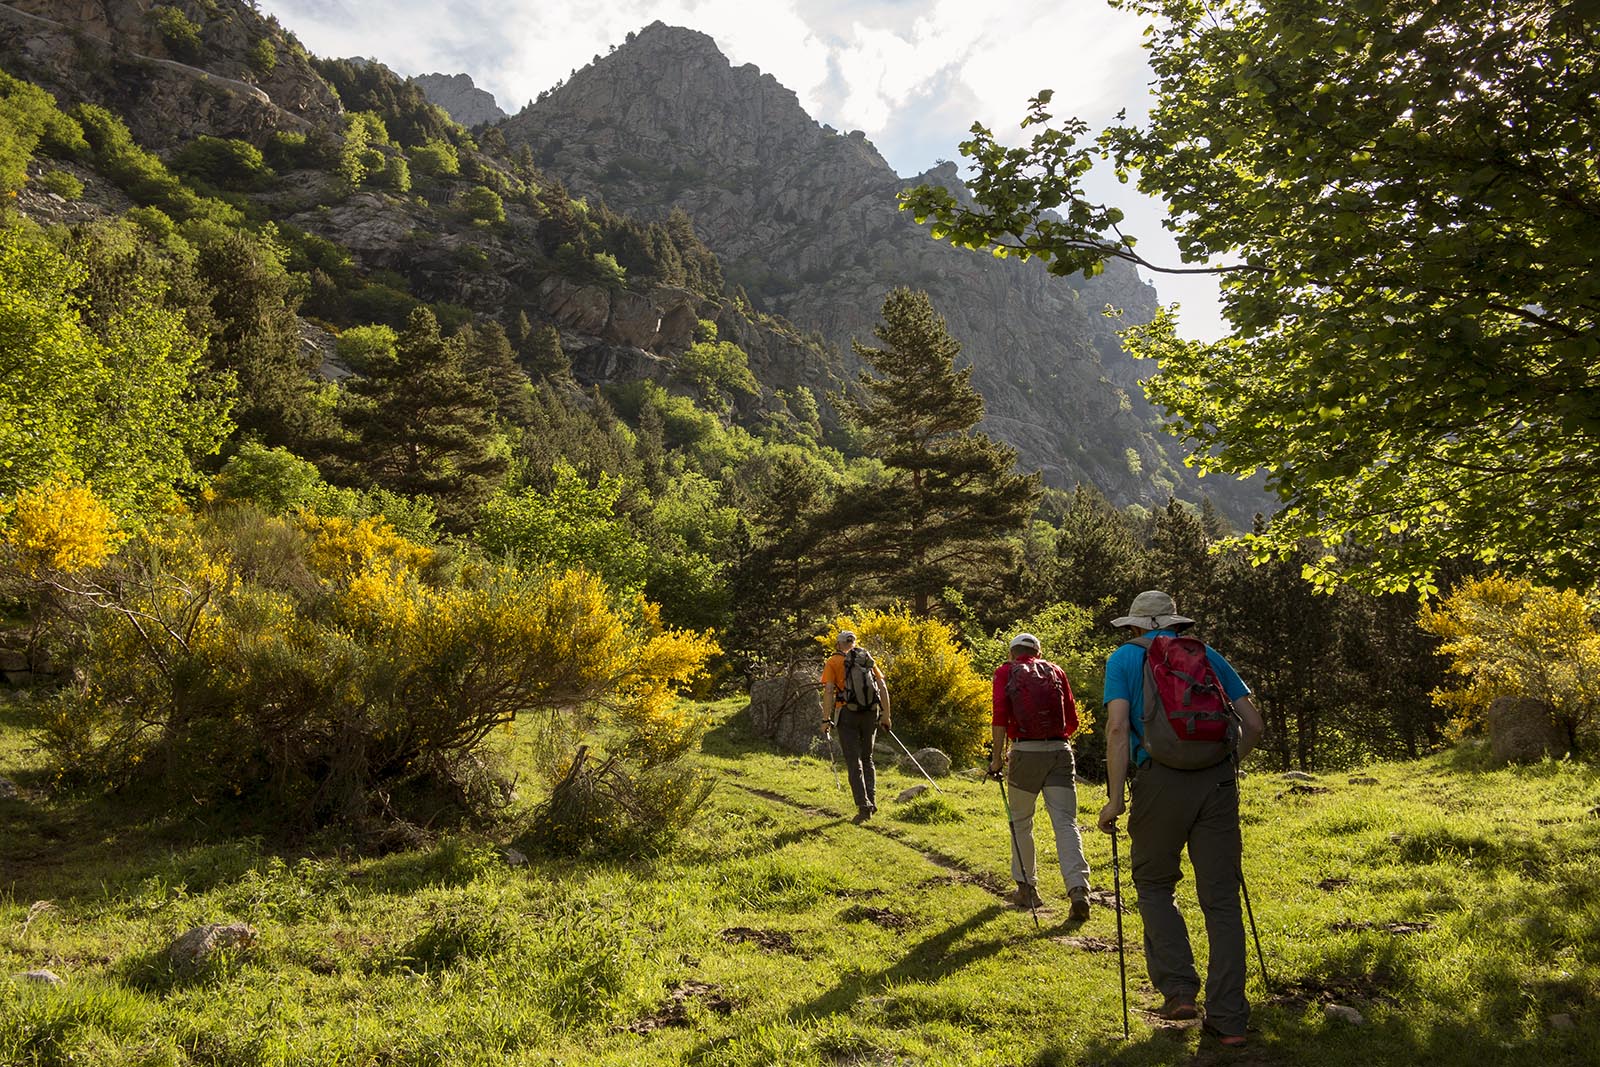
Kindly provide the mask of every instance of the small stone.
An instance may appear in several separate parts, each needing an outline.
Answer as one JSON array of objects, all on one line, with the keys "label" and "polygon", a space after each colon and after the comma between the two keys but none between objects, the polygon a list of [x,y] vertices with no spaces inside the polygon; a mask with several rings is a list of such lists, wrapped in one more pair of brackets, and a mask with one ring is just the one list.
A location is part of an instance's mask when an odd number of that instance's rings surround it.
[{"label": "small stone", "polygon": [[9,779],[0,777],[0,799],[15,799],[20,795],[17,786]]},{"label": "small stone", "polygon": [[1576,1023],[1572,1015],[1567,1013],[1556,1013],[1549,1016],[1548,1021],[1551,1028],[1560,1031],[1568,1031],[1576,1028]]},{"label": "small stone", "polygon": [[212,923],[193,928],[176,939],[168,949],[167,956],[172,967],[182,973],[190,973],[206,965],[218,952],[247,948],[253,945],[257,935],[254,928],[245,923],[220,924]]},{"label": "small stone", "polygon": [[504,851],[504,856],[508,864],[513,867],[519,867],[528,864],[528,857],[517,849],[508,847]]},{"label": "small stone", "polygon": [[1361,1013],[1353,1007],[1328,1003],[1324,1008],[1324,1013],[1327,1019],[1341,1021],[1356,1026],[1363,1026],[1365,1021]]},{"label": "small stone", "polygon": [[1367,776],[1358,776],[1349,778],[1349,784],[1366,786],[1379,784],[1378,778]]},{"label": "small stone", "polygon": [[917,798],[929,790],[928,784],[919,784],[907,788],[900,793],[896,798],[896,803],[906,803]]},{"label": "small stone", "polygon": [[1307,782],[1316,780],[1313,775],[1299,771],[1291,771],[1280,774],[1280,779],[1286,781],[1292,781]]},{"label": "small stone", "polygon": [[15,975],[18,981],[55,987],[61,987],[65,985],[64,980],[48,969],[37,969]]}]

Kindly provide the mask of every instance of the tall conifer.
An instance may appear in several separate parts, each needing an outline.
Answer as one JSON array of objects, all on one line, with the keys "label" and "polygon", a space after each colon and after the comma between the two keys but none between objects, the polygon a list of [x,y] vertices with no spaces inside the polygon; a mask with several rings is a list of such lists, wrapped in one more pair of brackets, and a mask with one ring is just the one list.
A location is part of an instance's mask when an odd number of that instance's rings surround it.
[{"label": "tall conifer", "polygon": [[883,482],[850,490],[841,496],[825,523],[839,534],[838,565],[843,575],[871,579],[888,595],[907,599],[918,614],[927,615],[945,587],[962,588],[981,576],[987,580],[1016,566],[1016,537],[1034,513],[1040,494],[1039,477],[1015,471],[1016,451],[974,430],[984,411],[983,399],[970,384],[971,368],[955,368],[961,345],[949,333],[926,293],[897,288],[884,302],[882,323],[873,330],[882,347],[854,344],[857,355],[872,369],[859,377],[859,394],[837,398],[842,412],[862,429],[871,453],[881,459],[889,473]]},{"label": "tall conifer", "polygon": [[508,464],[506,458],[493,448],[493,405],[485,392],[468,377],[464,365],[464,346],[459,338],[442,338],[433,312],[421,307],[414,311],[397,341],[394,359],[375,359],[365,375],[349,380],[350,401],[339,414],[354,440],[349,450],[348,480],[375,484],[396,492],[433,497],[446,528],[461,530],[503,477]]}]

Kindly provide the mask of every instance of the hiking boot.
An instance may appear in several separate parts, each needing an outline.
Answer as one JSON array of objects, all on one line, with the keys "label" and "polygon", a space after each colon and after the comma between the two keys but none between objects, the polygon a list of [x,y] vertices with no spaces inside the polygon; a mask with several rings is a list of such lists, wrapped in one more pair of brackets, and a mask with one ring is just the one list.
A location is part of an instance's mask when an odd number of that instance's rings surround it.
[{"label": "hiking boot", "polygon": [[1078,886],[1069,890],[1069,898],[1071,902],[1068,919],[1075,922],[1085,922],[1090,917],[1090,907],[1087,887]]},{"label": "hiking boot", "polygon": [[856,824],[860,824],[864,823],[870,819],[872,814],[872,809],[866,807],[862,807],[851,821]]},{"label": "hiking boot", "polygon": [[1158,1017],[1167,1020],[1177,1021],[1194,1019],[1198,1017],[1194,993],[1177,993],[1166,997],[1162,1005],[1151,1013]]},{"label": "hiking boot", "polygon": [[1019,882],[1014,898],[1018,907],[1028,909],[1042,907],[1044,903],[1034,886],[1024,882]]}]

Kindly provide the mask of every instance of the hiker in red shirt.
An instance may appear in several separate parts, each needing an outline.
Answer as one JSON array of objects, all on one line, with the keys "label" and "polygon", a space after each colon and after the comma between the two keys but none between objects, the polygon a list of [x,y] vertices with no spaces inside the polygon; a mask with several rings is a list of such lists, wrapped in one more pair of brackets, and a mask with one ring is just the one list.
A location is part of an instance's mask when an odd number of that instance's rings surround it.
[{"label": "hiker in red shirt", "polygon": [[990,771],[998,777],[1010,741],[1008,782],[1015,844],[1012,850],[1012,871],[1020,907],[1039,907],[1032,830],[1035,805],[1041,794],[1055,832],[1059,867],[1070,901],[1069,919],[1080,922],[1089,918],[1089,871],[1076,818],[1077,806],[1073,753],[1068,739],[1077,730],[1078,718],[1069,680],[1060,667],[1042,658],[1038,637],[1021,632],[1010,643],[1011,660],[994,673],[992,726],[993,748]]}]

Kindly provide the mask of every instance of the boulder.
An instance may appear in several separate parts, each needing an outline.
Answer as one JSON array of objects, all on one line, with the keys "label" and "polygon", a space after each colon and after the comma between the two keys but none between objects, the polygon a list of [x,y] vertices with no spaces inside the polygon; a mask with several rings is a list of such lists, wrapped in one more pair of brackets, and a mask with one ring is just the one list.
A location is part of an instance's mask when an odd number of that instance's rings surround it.
[{"label": "boulder", "polygon": [[904,773],[919,774],[918,765],[932,778],[948,776],[951,770],[951,758],[940,750],[931,747],[917,750],[908,757],[901,760],[899,768]]},{"label": "boulder", "polygon": [[243,923],[218,924],[212,923],[193,928],[178,937],[167,949],[167,958],[173,969],[181,974],[193,973],[204,967],[220,952],[246,949],[254,944],[257,934],[255,928]]},{"label": "boulder", "polygon": [[657,337],[661,320],[660,310],[651,299],[641,294],[623,290],[611,294],[610,319],[605,330],[606,339],[623,346],[646,349],[653,345]]},{"label": "boulder", "polygon": [[1378,778],[1367,776],[1357,776],[1349,778],[1349,784],[1356,785],[1375,785],[1379,784]]},{"label": "boulder", "polygon": [[528,857],[520,851],[511,847],[507,847],[502,851],[508,865],[514,867],[520,867],[528,864]]},{"label": "boulder", "polygon": [[1535,762],[1547,756],[1560,756],[1568,751],[1567,737],[1561,727],[1553,720],[1549,706],[1542,701],[1524,697],[1509,696],[1497,698],[1489,707],[1487,717],[1491,752],[1497,761],[1513,763]]},{"label": "boulder", "polygon": [[23,972],[15,976],[18,981],[26,983],[45,985],[53,987],[61,987],[65,985],[64,980],[48,969],[39,969]]},{"label": "boulder", "polygon": [[1576,1023],[1573,1016],[1568,1013],[1556,1013],[1548,1016],[1549,1025],[1553,1030],[1568,1031],[1576,1029]]},{"label": "boulder", "polygon": [[810,673],[797,671],[790,674],[759,679],[752,683],[749,710],[752,726],[757,735],[770,741],[786,753],[805,753],[811,751],[820,723],[820,707],[817,681]]},{"label": "boulder", "polygon": [[16,799],[19,795],[19,791],[14,782],[7,778],[0,777],[0,799]]},{"label": "boulder", "polygon": [[896,803],[907,803],[929,791],[930,787],[926,784],[919,784],[907,788],[897,795],[895,799]]},{"label": "boulder", "polygon": [[1324,1016],[1331,1020],[1341,1021],[1354,1026],[1362,1026],[1365,1021],[1361,1013],[1355,1008],[1343,1005],[1333,1004],[1325,1004],[1324,1009]]},{"label": "boulder", "polygon": [[1288,781],[1308,782],[1316,780],[1313,775],[1299,771],[1292,771],[1283,773],[1279,776],[1281,780]]}]

